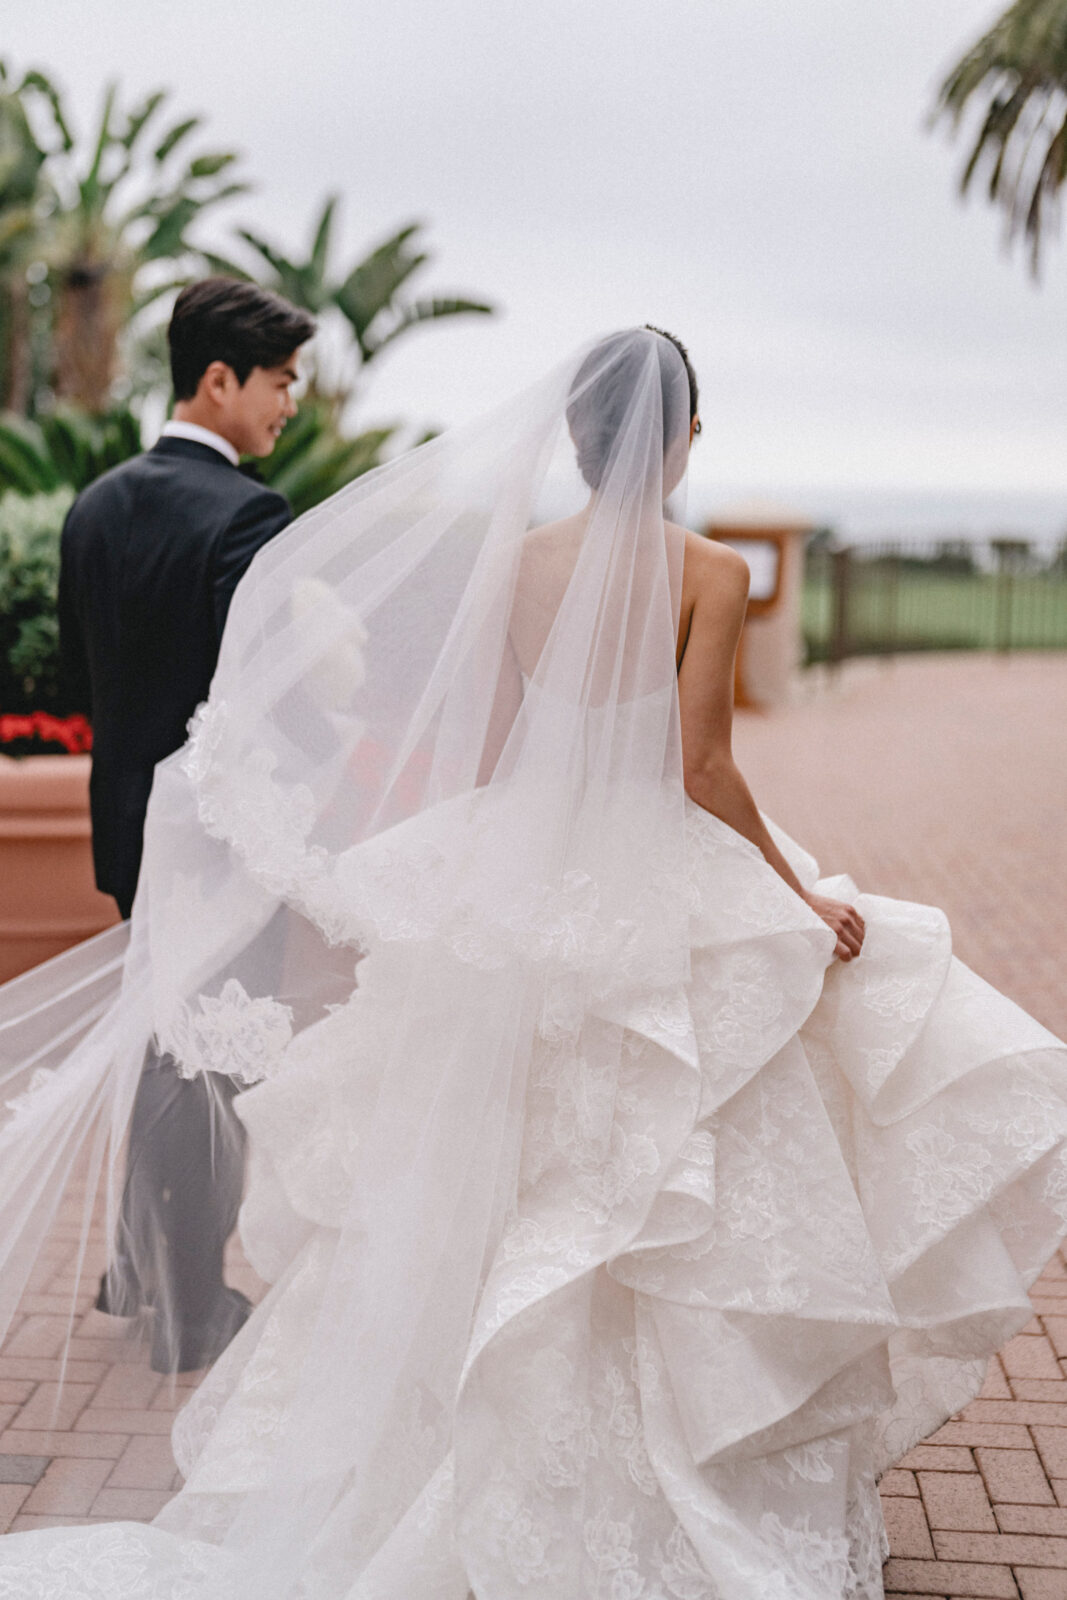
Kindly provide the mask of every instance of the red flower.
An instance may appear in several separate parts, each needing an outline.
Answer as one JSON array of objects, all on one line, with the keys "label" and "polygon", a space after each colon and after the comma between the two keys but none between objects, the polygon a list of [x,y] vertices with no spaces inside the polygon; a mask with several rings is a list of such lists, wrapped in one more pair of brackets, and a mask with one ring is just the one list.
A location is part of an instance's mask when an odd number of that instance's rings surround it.
[{"label": "red flower", "polygon": [[26,714],[0,714],[0,747],[20,741],[30,741],[53,745],[57,744],[69,754],[87,753],[92,747],[92,731],[88,720],[81,714],[58,718],[48,713],[39,711]]}]

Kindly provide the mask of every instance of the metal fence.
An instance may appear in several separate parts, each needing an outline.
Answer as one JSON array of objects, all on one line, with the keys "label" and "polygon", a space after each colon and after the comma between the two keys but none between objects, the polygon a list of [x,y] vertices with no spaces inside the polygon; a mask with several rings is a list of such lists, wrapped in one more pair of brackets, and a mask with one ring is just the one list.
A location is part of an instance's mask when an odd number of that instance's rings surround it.
[{"label": "metal fence", "polygon": [[937,650],[1067,649],[1067,540],[1054,549],[1017,539],[927,542],[912,540],[842,547],[816,539],[807,550],[801,619],[808,663],[838,661],[850,656]]}]

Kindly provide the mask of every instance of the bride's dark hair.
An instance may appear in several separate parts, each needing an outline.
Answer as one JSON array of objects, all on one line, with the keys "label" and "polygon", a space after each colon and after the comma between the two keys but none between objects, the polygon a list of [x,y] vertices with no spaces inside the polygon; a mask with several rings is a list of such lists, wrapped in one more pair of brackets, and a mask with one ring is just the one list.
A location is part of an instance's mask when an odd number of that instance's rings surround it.
[{"label": "bride's dark hair", "polygon": [[690,423],[698,414],[699,402],[698,380],[687,348],[679,338],[668,331],[647,323],[645,329],[671,342],[681,358],[686,372],[689,389],[690,413]]},{"label": "bride's dark hair", "polygon": [[[628,330],[602,339],[581,363],[573,381],[566,416],[582,477],[593,490],[600,487],[601,479],[632,400],[633,384],[626,380],[631,373],[635,379],[644,362],[643,341],[634,335],[638,330]],[[661,346],[659,365],[663,412],[664,448],[682,431],[685,420],[678,412],[678,391],[673,360]],[[698,410],[698,382],[685,345],[674,335],[648,324],[644,330],[667,342],[682,360],[688,384],[690,424]]]}]

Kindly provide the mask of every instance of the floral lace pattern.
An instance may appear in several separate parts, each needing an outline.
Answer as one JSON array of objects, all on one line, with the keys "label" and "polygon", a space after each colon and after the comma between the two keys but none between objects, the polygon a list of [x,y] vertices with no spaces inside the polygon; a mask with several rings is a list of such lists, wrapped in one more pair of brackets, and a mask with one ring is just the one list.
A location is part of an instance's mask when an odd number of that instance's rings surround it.
[{"label": "floral lace pattern", "polygon": [[191,1077],[203,1072],[227,1073],[240,1083],[250,1085],[276,1074],[293,1033],[291,1009],[270,997],[252,998],[237,979],[227,979],[218,997],[199,995],[197,1009],[182,1005],[160,1032],[160,1047],[174,1056],[182,1077]]},{"label": "floral lace pattern", "polygon": [[207,833],[232,845],[245,861],[251,876],[271,893],[306,912],[332,942],[341,942],[351,933],[355,943],[359,942],[350,910],[335,891],[326,850],[308,844],[315,817],[315,799],[305,784],[282,784],[277,780],[278,757],[265,747],[242,753],[241,759],[229,763],[218,758],[231,729],[229,713],[225,701],[207,701],[198,710],[189,726],[189,737],[179,764],[196,791],[198,816]]},{"label": "floral lace pattern", "polygon": [[49,1600],[146,1600],[150,1596],[166,1594],[168,1600],[196,1600],[211,1593],[221,1594],[231,1563],[222,1553],[197,1544],[175,1545],[151,1529],[128,1524],[91,1528],[54,1530],[48,1540],[48,1554],[41,1560],[40,1541],[30,1536],[9,1536],[4,1560],[0,1564],[0,1600],[35,1600],[46,1595]]},{"label": "floral lace pattern", "polygon": [[[491,972],[517,962],[546,964],[559,974],[599,975],[603,994],[614,994],[634,983],[649,987],[675,983],[681,975],[689,881],[684,864],[656,843],[674,832],[669,822],[684,804],[679,785],[648,785],[646,794],[618,796],[612,821],[592,813],[578,829],[583,859],[604,855],[596,877],[584,867],[558,869],[551,847],[544,862],[528,797],[518,818],[507,785],[460,794],[336,856],[312,840],[320,807],[306,784],[280,777],[278,754],[264,747],[239,751],[226,702],[218,699],[202,704],[193,720],[180,768],[195,790],[199,821],[210,835],[231,844],[258,885],[308,916],[329,942],[366,949],[376,941],[442,941],[462,961]],[[633,849],[648,856],[639,893],[618,862],[628,839]]]}]

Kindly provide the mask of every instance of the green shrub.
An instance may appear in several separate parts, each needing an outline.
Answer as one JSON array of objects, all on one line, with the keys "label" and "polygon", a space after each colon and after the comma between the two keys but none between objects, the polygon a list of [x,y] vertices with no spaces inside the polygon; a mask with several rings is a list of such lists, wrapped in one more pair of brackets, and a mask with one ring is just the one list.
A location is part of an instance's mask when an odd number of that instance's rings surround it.
[{"label": "green shrub", "polygon": [[87,708],[67,705],[60,679],[58,625],[56,612],[60,537],[63,521],[75,494],[71,487],[63,487],[50,492],[24,496],[10,491],[0,496],[0,712],[17,713],[41,710],[59,714]]},{"label": "green shrub", "polygon": [[140,426],[130,411],[120,407],[102,416],[90,416],[68,406],[34,422],[9,414],[0,416],[0,492],[11,491],[26,497],[42,495],[70,484],[78,492],[102,473],[141,451]]}]

